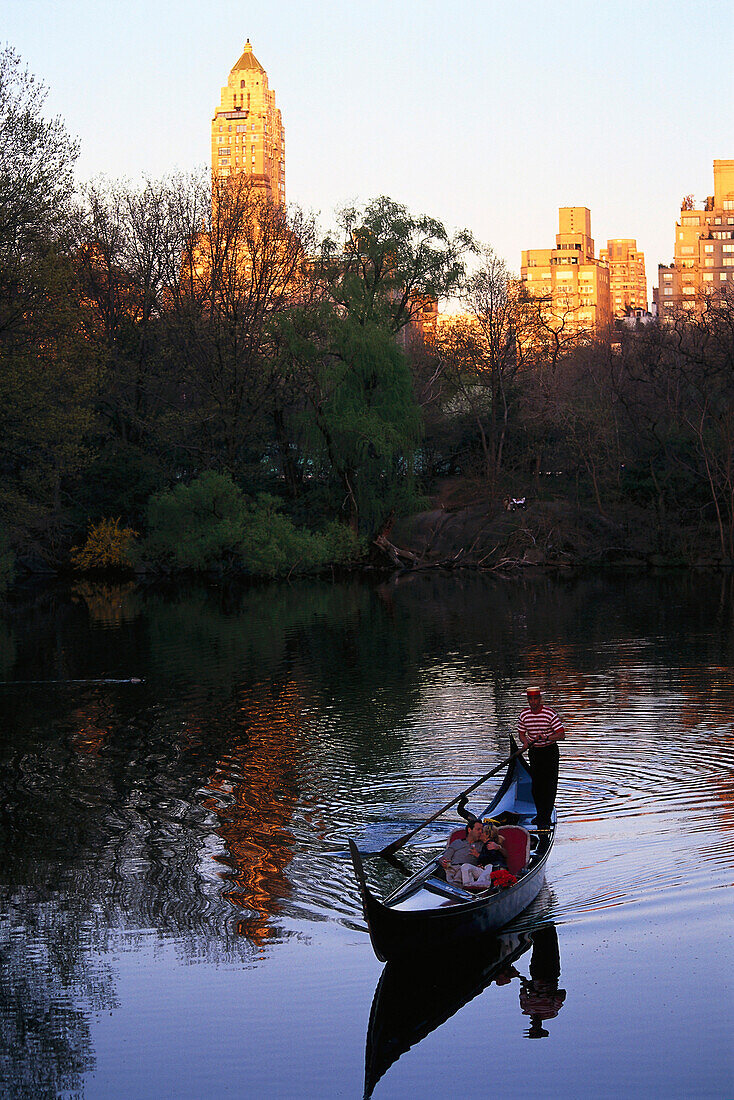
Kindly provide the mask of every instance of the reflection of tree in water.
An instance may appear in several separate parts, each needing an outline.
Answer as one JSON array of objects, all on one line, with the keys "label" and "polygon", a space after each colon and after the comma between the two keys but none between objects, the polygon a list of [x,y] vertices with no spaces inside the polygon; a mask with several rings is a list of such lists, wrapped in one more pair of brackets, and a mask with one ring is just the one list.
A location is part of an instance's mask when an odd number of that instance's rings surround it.
[{"label": "reflection of tree in water", "polygon": [[[584,690],[588,676],[609,675],[609,687],[618,703],[640,690],[640,662],[637,653],[631,660],[610,641],[644,650],[645,684],[647,691],[670,691],[672,671],[693,653],[696,671],[695,681],[674,684],[677,693],[689,691],[691,719],[700,722],[700,706],[708,700],[721,714],[721,694],[734,706],[734,690],[729,672],[734,660],[734,577],[725,575],[713,584],[695,574],[650,575],[610,575],[604,572],[572,573],[564,577],[542,574],[505,580],[470,572],[445,576],[430,572],[393,577],[377,590],[393,619],[402,621],[413,638],[416,658],[425,668],[433,659],[441,661],[451,649],[461,653],[466,676],[493,683],[499,702],[507,701],[507,687],[526,675],[552,685],[555,696],[566,700]],[[703,695],[707,665],[711,669],[713,693]]]},{"label": "reflection of tree in water", "polygon": [[89,1022],[92,1015],[115,1008],[113,977],[102,955],[90,956],[80,945],[87,935],[79,925],[79,915],[68,898],[62,907],[55,898],[41,900],[39,888],[12,896],[4,889],[0,895],[3,915],[0,921],[0,1094],[31,1100],[63,1094],[81,1094],[83,1076],[94,1068]]}]

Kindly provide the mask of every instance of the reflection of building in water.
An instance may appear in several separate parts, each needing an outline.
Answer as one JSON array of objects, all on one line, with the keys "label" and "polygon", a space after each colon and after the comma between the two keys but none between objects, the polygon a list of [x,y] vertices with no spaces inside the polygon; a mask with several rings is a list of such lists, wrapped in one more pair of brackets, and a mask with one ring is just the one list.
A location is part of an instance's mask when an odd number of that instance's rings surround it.
[{"label": "reflection of building in water", "polygon": [[228,856],[214,857],[232,868],[222,876],[232,884],[222,896],[250,914],[238,922],[238,931],[256,943],[265,941],[271,935],[270,918],[280,910],[280,900],[290,893],[291,885],[284,872],[293,857],[294,838],[291,829],[291,820],[298,798],[296,772],[297,738],[300,725],[301,702],[296,686],[289,682],[279,694],[272,688],[243,689],[238,701],[241,727],[234,732],[226,754],[218,762],[218,769],[209,781],[207,789],[212,795],[204,804],[217,815],[221,822],[216,831],[225,844]]},{"label": "reflection of building in water", "polygon": [[557,1016],[566,998],[566,991],[558,987],[560,975],[560,958],[558,940],[555,925],[546,925],[532,932],[533,946],[529,970],[531,976],[527,979],[521,977],[520,1004],[523,1014],[530,1017],[531,1025],[526,1034],[530,1038],[538,1038],[547,1037],[549,1033],[542,1025],[544,1021]]}]

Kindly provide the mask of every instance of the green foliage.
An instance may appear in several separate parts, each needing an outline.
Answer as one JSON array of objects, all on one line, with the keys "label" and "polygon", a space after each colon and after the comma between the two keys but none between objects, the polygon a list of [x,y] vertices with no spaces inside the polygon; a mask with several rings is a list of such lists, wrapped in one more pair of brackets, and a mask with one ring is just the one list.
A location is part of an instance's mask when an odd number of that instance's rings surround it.
[{"label": "green foliage", "polygon": [[70,557],[72,564],[76,570],[81,571],[113,569],[118,570],[130,569],[133,565],[132,545],[138,534],[131,528],[121,526],[121,520],[117,519],[104,519],[90,527],[84,546],[72,551]]},{"label": "green foliage", "polygon": [[189,484],[179,484],[173,490],[160,492],[151,497],[148,507],[149,535],[144,549],[154,561],[166,566],[196,570],[205,570],[236,558],[244,524],[245,506],[241,494],[229,476],[212,471],[207,471]]},{"label": "green foliage", "polygon": [[381,195],[361,210],[352,206],[341,211],[339,221],[340,239],[328,236],[322,244],[322,254],[317,276],[328,286],[332,299],[360,323],[375,322],[395,333],[406,325],[424,297],[436,299],[449,295],[457,288],[464,274],[464,255],[475,248],[471,234],[465,230],[450,238],[442,222],[427,216],[415,216],[403,205]]},{"label": "green foliage", "polygon": [[335,522],[320,534],[296,527],[289,517],[282,514],[280,500],[263,493],[249,503],[228,475],[207,471],[188,485],[180,485],[171,491],[154,495],[151,499],[148,513],[150,533],[145,546],[146,553],[161,566],[199,572],[225,567],[241,569],[258,576],[275,576],[320,570],[331,564],[345,564],[359,559],[364,551],[361,543],[353,533]]},{"label": "green foliage", "polygon": [[329,309],[311,310],[296,311],[281,325],[280,338],[290,358],[298,364],[305,404],[296,415],[303,458],[314,479],[326,486],[329,511],[346,514],[353,529],[371,537],[390,513],[404,510],[416,500],[413,457],[422,433],[422,420],[413,395],[412,379],[408,365],[390,330],[374,322],[362,322]]}]

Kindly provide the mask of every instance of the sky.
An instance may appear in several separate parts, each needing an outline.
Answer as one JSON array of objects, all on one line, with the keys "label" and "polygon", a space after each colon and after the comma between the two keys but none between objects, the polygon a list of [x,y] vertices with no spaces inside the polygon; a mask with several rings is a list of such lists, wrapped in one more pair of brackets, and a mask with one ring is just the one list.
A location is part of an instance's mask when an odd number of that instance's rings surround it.
[{"label": "sky", "polygon": [[384,194],[405,204],[413,213],[434,215],[451,230],[467,227],[518,273],[522,249],[554,247],[559,206],[589,206],[597,253],[610,237],[634,238],[645,254],[649,287],[657,284],[657,263],[671,263],[681,197],[692,192],[698,204],[713,192],[712,160],[734,158],[734,3],[730,0],[525,0],[520,4],[501,0],[361,0],[261,1],[131,0],[3,0],[0,41],[12,45],[49,90],[44,113],[61,117],[82,148],[76,170],[80,182],[102,176],[134,182],[209,165],[211,120],[223,86],[248,37],[267,74],[285,125],[286,196],[329,226],[337,208]]}]

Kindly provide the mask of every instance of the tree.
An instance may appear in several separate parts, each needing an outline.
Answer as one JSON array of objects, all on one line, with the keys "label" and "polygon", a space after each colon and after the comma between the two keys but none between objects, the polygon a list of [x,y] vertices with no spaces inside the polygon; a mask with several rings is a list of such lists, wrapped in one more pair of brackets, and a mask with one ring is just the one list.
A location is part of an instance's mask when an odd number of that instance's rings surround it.
[{"label": "tree", "polygon": [[466,232],[450,240],[443,226],[433,219],[413,217],[403,206],[383,197],[372,202],[362,212],[352,208],[341,212],[339,241],[332,235],[323,240],[319,260],[310,267],[311,285],[300,304],[282,314],[273,330],[278,335],[281,394],[291,394],[281,411],[287,435],[300,457],[283,462],[284,474],[290,466],[309,470],[316,482],[327,486],[328,507],[346,515],[353,530],[373,534],[392,512],[401,512],[415,504],[414,455],[423,430],[408,364],[396,338],[428,297],[437,298],[457,287],[464,269],[462,255],[473,243]]},{"label": "tree", "polygon": [[430,217],[411,215],[404,205],[383,196],[373,200],[362,210],[354,206],[343,209],[339,216],[337,234],[326,236],[321,247],[321,259],[317,267],[317,276],[327,289],[332,301],[360,323],[375,322],[396,333],[410,322],[427,298],[438,300],[455,293],[464,274],[464,255],[476,246],[466,229],[450,237],[442,223]]},{"label": "tree", "polygon": [[329,304],[296,310],[282,318],[280,327],[281,353],[298,377],[303,404],[291,413],[291,423],[305,463],[317,482],[326,484],[329,508],[338,515],[344,512],[353,531],[373,535],[391,512],[402,512],[415,501],[413,457],[421,435],[421,418],[414,399],[409,368],[392,332],[372,321],[366,323],[337,314]]},{"label": "tree", "polygon": [[81,334],[74,272],[67,249],[68,206],[76,148],[58,119],[47,121],[41,115],[46,89],[22,67],[18,55],[9,47],[0,52],[0,437],[3,443],[0,458],[0,514],[14,534],[14,542],[40,546],[39,535],[48,551],[63,528],[64,489],[88,459],[86,436],[90,423],[91,364]]},{"label": "tree", "polygon": [[59,119],[45,120],[42,114],[47,89],[23,67],[19,55],[9,46],[0,51],[0,341],[12,328],[28,326],[29,312],[47,309],[47,287],[55,278],[57,256],[66,223],[66,209],[72,188],[72,172],[78,150]]},{"label": "tree", "polygon": [[218,465],[241,477],[248,467],[260,470],[271,438],[275,396],[280,380],[274,370],[273,320],[307,292],[306,259],[313,237],[313,222],[296,209],[288,212],[265,196],[247,176],[241,174],[216,182],[203,229],[196,219],[201,203],[188,205],[180,211],[189,240],[179,279],[170,283],[170,300],[165,317],[172,364],[183,399],[181,411],[191,461],[203,465]]},{"label": "tree", "polygon": [[494,493],[502,473],[517,374],[526,366],[531,352],[531,344],[526,331],[526,313],[523,308],[522,291],[516,280],[511,278],[504,263],[488,245],[482,251],[480,265],[466,282],[462,297],[468,313],[446,326],[438,341],[440,355],[453,390],[475,422],[483,458],[484,474],[490,493]]}]

